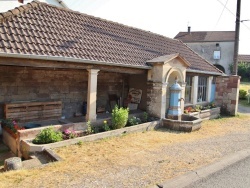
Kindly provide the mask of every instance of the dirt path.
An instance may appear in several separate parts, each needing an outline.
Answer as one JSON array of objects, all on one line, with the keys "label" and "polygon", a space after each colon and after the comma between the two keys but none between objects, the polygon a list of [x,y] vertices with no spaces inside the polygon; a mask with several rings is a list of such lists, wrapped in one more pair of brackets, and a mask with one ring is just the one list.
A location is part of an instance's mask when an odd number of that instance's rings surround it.
[{"label": "dirt path", "polygon": [[0,174],[0,187],[89,187],[117,187],[121,188],[126,187],[148,187],[195,169],[199,167],[213,162],[227,155],[243,149],[250,148],[250,116],[244,116],[240,115],[240,117],[219,119],[204,122],[201,130],[191,133],[184,133],[162,130],[131,134],[109,139],[61,148],[55,150],[65,161],[50,164],[39,169],[17,171]]},{"label": "dirt path", "polygon": [[250,107],[246,107],[240,104],[238,106],[238,112],[248,115],[250,115]]}]

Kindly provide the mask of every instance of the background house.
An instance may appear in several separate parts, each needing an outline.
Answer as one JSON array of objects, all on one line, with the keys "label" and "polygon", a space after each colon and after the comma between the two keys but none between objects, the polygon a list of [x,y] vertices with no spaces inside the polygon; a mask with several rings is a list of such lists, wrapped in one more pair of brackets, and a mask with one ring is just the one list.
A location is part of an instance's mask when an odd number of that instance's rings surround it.
[{"label": "background house", "polygon": [[188,27],[188,31],[186,32],[179,32],[174,38],[182,41],[189,46],[189,47],[215,66],[222,71],[227,74],[231,73],[229,69],[231,63],[232,65],[233,61],[234,49],[235,31],[196,31],[192,32],[190,27]]},{"label": "background house", "polygon": [[249,63],[250,65],[250,55],[246,55],[240,54],[238,56],[238,63]]}]

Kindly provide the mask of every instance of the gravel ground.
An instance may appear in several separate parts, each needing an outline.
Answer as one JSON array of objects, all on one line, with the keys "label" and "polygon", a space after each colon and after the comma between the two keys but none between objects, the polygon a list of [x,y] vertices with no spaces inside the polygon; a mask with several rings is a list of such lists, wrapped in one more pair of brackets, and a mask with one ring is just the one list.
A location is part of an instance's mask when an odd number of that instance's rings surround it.
[{"label": "gravel ground", "polygon": [[233,153],[250,147],[250,118],[248,116],[244,118],[227,118],[214,121],[208,121],[203,123],[207,125],[197,132],[191,133],[182,133],[163,130],[141,133],[131,134],[121,137],[91,143],[80,146],[73,146],[61,148],[55,150],[60,156],[64,158],[64,161],[46,166],[40,169],[25,171],[10,172],[0,177],[0,187],[86,187],[90,188],[101,187],[117,187],[122,188],[129,187],[149,187],[198,168],[211,163]]},{"label": "gravel ground", "polygon": [[[187,172],[195,165],[201,166],[205,163],[210,163],[224,156],[228,155],[246,148],[250,148],[250,133],[246,134],[242,133],[237,133],[211,139],[206,139],[188,143],[183,143],[172,146],[162,147],[162,149],[153,153],[147,153],[146,151],[142,151],[148,159],[148,163],[143,166],[138,166],[134,165],[128,166],[114,166],[108,169],[104,169],[99,173],[104,174],[98,178],[94,177],[83,177],[81,182],[75,184],[69,185],[62,185],[61,187],[132,187],[145,187],[159,183],[164,181],[171,177],[162,177],[160,173],[165,173],[164,170],[170,170],[172,178],[173,177]],[[182,166],[178,168],[173,163],[179,163],[182,162]],[[199,158],[201,155],[203,158],[201,161]],[[172,164],[172,169],[170,167]]]}]

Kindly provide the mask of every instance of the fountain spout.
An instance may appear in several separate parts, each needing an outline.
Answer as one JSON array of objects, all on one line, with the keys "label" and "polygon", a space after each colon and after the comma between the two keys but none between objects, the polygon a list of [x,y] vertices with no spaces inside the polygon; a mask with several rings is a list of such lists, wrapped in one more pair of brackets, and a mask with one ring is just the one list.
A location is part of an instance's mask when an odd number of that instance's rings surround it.
[{"label": "fountain spout", "polygon": [[184,101],[186,100],[184,98],[180,98],[179,101],[183,100]]}]

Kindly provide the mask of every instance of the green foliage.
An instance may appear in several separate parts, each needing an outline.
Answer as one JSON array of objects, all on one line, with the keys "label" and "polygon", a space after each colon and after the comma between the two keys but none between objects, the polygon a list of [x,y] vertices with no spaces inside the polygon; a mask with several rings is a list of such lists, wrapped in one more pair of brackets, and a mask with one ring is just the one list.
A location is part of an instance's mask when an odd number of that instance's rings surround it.
[{"label": "green foliage", "polygon": [[141,119],[134,116],[128,120],[127,125],[127,126],[131,126],[141,124],[142,123]]},{"label": "green foliage", "polygon": [[128,115],[129,109],[127,108],[118,108],[117,104],[114,109],[112,111],[112,127],[113,129],[117,129],[125,127],[126,124],[128,120]]},{"label": "green foliage", "polygon": [[247,63],[239,63],[238,66],[238,75],[241,76],[241,80],[244,81],[250,81],[250,65]]},{"label": "green foliage", "polygon": [[91,125],[91,121],[88,121],[87,124],[87,128],[86,132],[87,134],[91,134],[95,132],[94,130],[94,126]]},{"label": "green foliage", "polygon": [[[250,64],[248,63],[241,62],[243,63],[238,63],[238,75],[241,76],[241,81],[246,81],[244,82],[250,81]],[[229,69],[232,74],[233,71],[233,64],[230,64]]]},{"label": "green foliage", "polygon": [[104,131],[110,131],[110,128],[106,120],[102,123],[104,123],[103,126]]},{"label": "green foliage", "polygon": [[242,100],[246,99],[247,93],[248,92],[242,89],[240,89],[239,92],[239,99],[244,99]]},{"label": "green foliage", "polygon": [[48,127],[50,128],[46,128],[41,131],[36,137],[33,141],[34,144],[43,144],[52,143],[60,141],[64,140],[63,139],[63,134],[61,132],[57,131],[54,130],[53,127]]},{"label": "green foliage", "polygon": [[143,114],[142,122],[145,122],[143,123],[148,122],[148,114],[149,113],[145,112]]},{"label": "green foliage", "polygon": [[81,140],[77,142],[76,145],[81,146],[83,145],[83,140],[82,142]]}]

